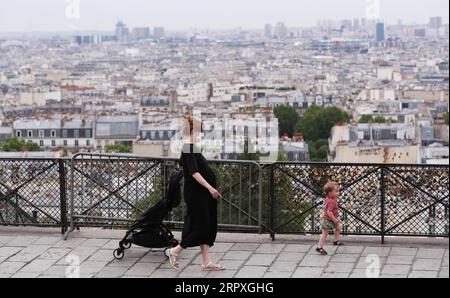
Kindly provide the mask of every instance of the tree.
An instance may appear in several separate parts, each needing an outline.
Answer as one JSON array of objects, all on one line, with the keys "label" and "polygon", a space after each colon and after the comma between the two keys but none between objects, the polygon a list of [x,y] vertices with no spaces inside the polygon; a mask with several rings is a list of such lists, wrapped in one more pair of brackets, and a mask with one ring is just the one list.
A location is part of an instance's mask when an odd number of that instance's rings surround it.
[{"label": "tree", "polygon": [[373,123],[373,119],[372,115],[363,115],[358,122],[359,123],[368,123],[372,121]]},{"label": "tree", "polygon": [[132,149],[133,150],[131,146],[126,146],[122,144],[116,144],[114,145],[109,145],[105,147],[105,149],[107,153],[132,153]]},{"label": "tree", "polygon": [[374,119],[375,123],[385,123],[386,121],[386,119],[382,116],[378,116]]},{"label": "tree", "polygon": [[448,112],[444,114],[444,120],[447,126],[448,124],[449,126],[449,113]]},{"label": "tree", "polygon": [[274,113],[277,118],[279,122],[279,130],[280,136],[286,133],[287,133],[289,137],[292,137],[294,133],[295,126],[299,119],[299,115],[298,114],[294,108],[289,106],[279,106],[274,109]]},{"label": "tree", "polygon": [[298,122],[296,126],[295,130],[302,133],[306,140],[316,141],[320,139],[328,139],[331,133],[331,129],[336,123],[343,122],[348,122],[350,118],[347,113],[336,107],[332,107],[324,108],[317,106],[312,106],[305,111],[304,115]]},{"label": "tree", "polygon": [[15,152],[28,151],[32,152],[39,151],[40,147],[35,143],[31,141],[27,141],[14,137],[12,137],[3,142],[0,142],[0,151],[11,152]]},{"label": "tree", "polygon": [[320,139],[316,141],[310,141],[309,140],[308,145],[310,160],[314,162],[323,162],[327,160],[328,146],[328,141],[324,139]]}]

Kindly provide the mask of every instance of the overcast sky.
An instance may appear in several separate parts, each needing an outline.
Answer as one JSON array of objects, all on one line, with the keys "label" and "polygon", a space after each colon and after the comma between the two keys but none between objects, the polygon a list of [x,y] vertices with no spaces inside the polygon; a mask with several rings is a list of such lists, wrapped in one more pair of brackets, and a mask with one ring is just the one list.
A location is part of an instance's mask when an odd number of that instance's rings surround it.
[{"label": "overcast sky", "polygon": [[[402,19],[404,23],[428,23],[429,17],[434,16],[442,16],[445,23],[448,23],[449,9],[449,0],[0,0],[0,32],[59,31],[86,30],[105,30],[112,31],[116,22],[122,19],[129,27],[148,26],[163,26],[170,30],[191,29],[231,29],[239,27],[251,29],[262,29],[264,24],[282,21],[289,26],[309,26],[317,24],[317,19],[352,19],[356,17],[365,17],[367,12],[374,12],[370,8],[374,3],[379,2],[380,17],[389,23],[397,23],[397,19]],[[76,8],[79,1],[79,12]]]}]

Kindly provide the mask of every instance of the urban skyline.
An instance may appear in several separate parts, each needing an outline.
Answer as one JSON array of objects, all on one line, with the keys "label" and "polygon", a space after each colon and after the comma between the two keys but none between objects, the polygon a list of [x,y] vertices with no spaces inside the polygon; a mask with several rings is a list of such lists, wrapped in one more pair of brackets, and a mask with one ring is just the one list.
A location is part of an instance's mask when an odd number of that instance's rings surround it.
[{"label": "urban skyline", "polygon": [[238,28],[255,29],[261,30],[264,24],[283,22],[292,27],[307,27],[316,26],[319,20],[329,19],[336,20],[360,18],[365,18],[369,12],[374,13],[388,24],[396,24],[400,18],[404,24],[423,24],[428,23],[430,17],[441,16],[444,23],[448,24],[448,2],[440,0],[427,1],[419,0],[411,1],[399,0],[393,3],[383,0],[343,0],[337,5],[336,1],[322,0],[309,3],[287,0],[278,1],[275,5],[274,1],[258,1],[256,7],[253,0],[242,3],[232,0],[225,3],[216,3],[212,4],[201,0],[189,1],[189,5],[183,2],[176,0],[155,5],[138,0],[133,0],[120,3],[107,3],[103,0],[88,1],[80,0],[44,0],[37,3],[26,0],[22,0],[12,3],[4,3],[0,12],[0,32],[30,32],[107,31],[121,19],[131,27],[154,26],[162,26],[170,30],[226,30]]}]

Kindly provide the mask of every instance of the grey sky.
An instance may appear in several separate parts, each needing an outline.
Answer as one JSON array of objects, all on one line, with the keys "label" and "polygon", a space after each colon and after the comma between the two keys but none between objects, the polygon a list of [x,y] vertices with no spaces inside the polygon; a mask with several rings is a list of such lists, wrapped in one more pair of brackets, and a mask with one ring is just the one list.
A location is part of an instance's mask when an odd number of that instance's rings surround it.
[{"label": "grey sky", "polygon": [[[146,26],[163,26],[169,29],[230,29],[239,27],[248,28],[262,28],[265,23],[273,23],[283,21],[289,26],[306,26],[315,25],[318,19],[352,19],[356,17],[364,17],[369,3],[378,0],[163,0],[23,0],[0,0],[0,32],[45,31],[104,30],[112,31],[117,20],[122,19],[129,27]],[[401,18],[404,23],[427,23],[430,16],[442,16],[448,24],[449,8],[449,0],[380,0],[380,16],[388,22],[395,23]],[[79,19],[71,19],[66,17],[66,7],[76,1],[80,2]]]}]

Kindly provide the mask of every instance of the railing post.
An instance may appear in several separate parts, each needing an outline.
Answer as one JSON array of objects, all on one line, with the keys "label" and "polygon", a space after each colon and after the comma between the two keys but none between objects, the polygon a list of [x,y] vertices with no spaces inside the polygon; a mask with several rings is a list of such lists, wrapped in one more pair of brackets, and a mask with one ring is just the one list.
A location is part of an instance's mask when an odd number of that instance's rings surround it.
[{"label": "railing post", "polygon": [[274,173],[274,164],[270,164],[270,182],[269,186],[270,196],[270,225],[271,231],[270,235],[273,242],[275,239],[275,192]]},{"label": "railing post", "polygon": [[262,199],[263,193],[263,182],[262,169],[261,164],[258,164],[259,173],[258,182],[259,183],[258,188],[258,232],[260,235],[263,231],[263,197]]},{"label": "railing post", "polygon": [[60,195],[60,213],[61,231],[62,235],[66,232],[67,228],[67,215],[66,210],[67,206],[66,189],[66,179],[65,162],[62,158],[58,160],[59,169],[59,173]]},{"label": "railing post", "polygon": [[381,167],[381,217],[380,215],[381,221],[381,243],[384,244],[385,242],[385,194],[386,196],[385,187],[385,167],[383,164]]}]

